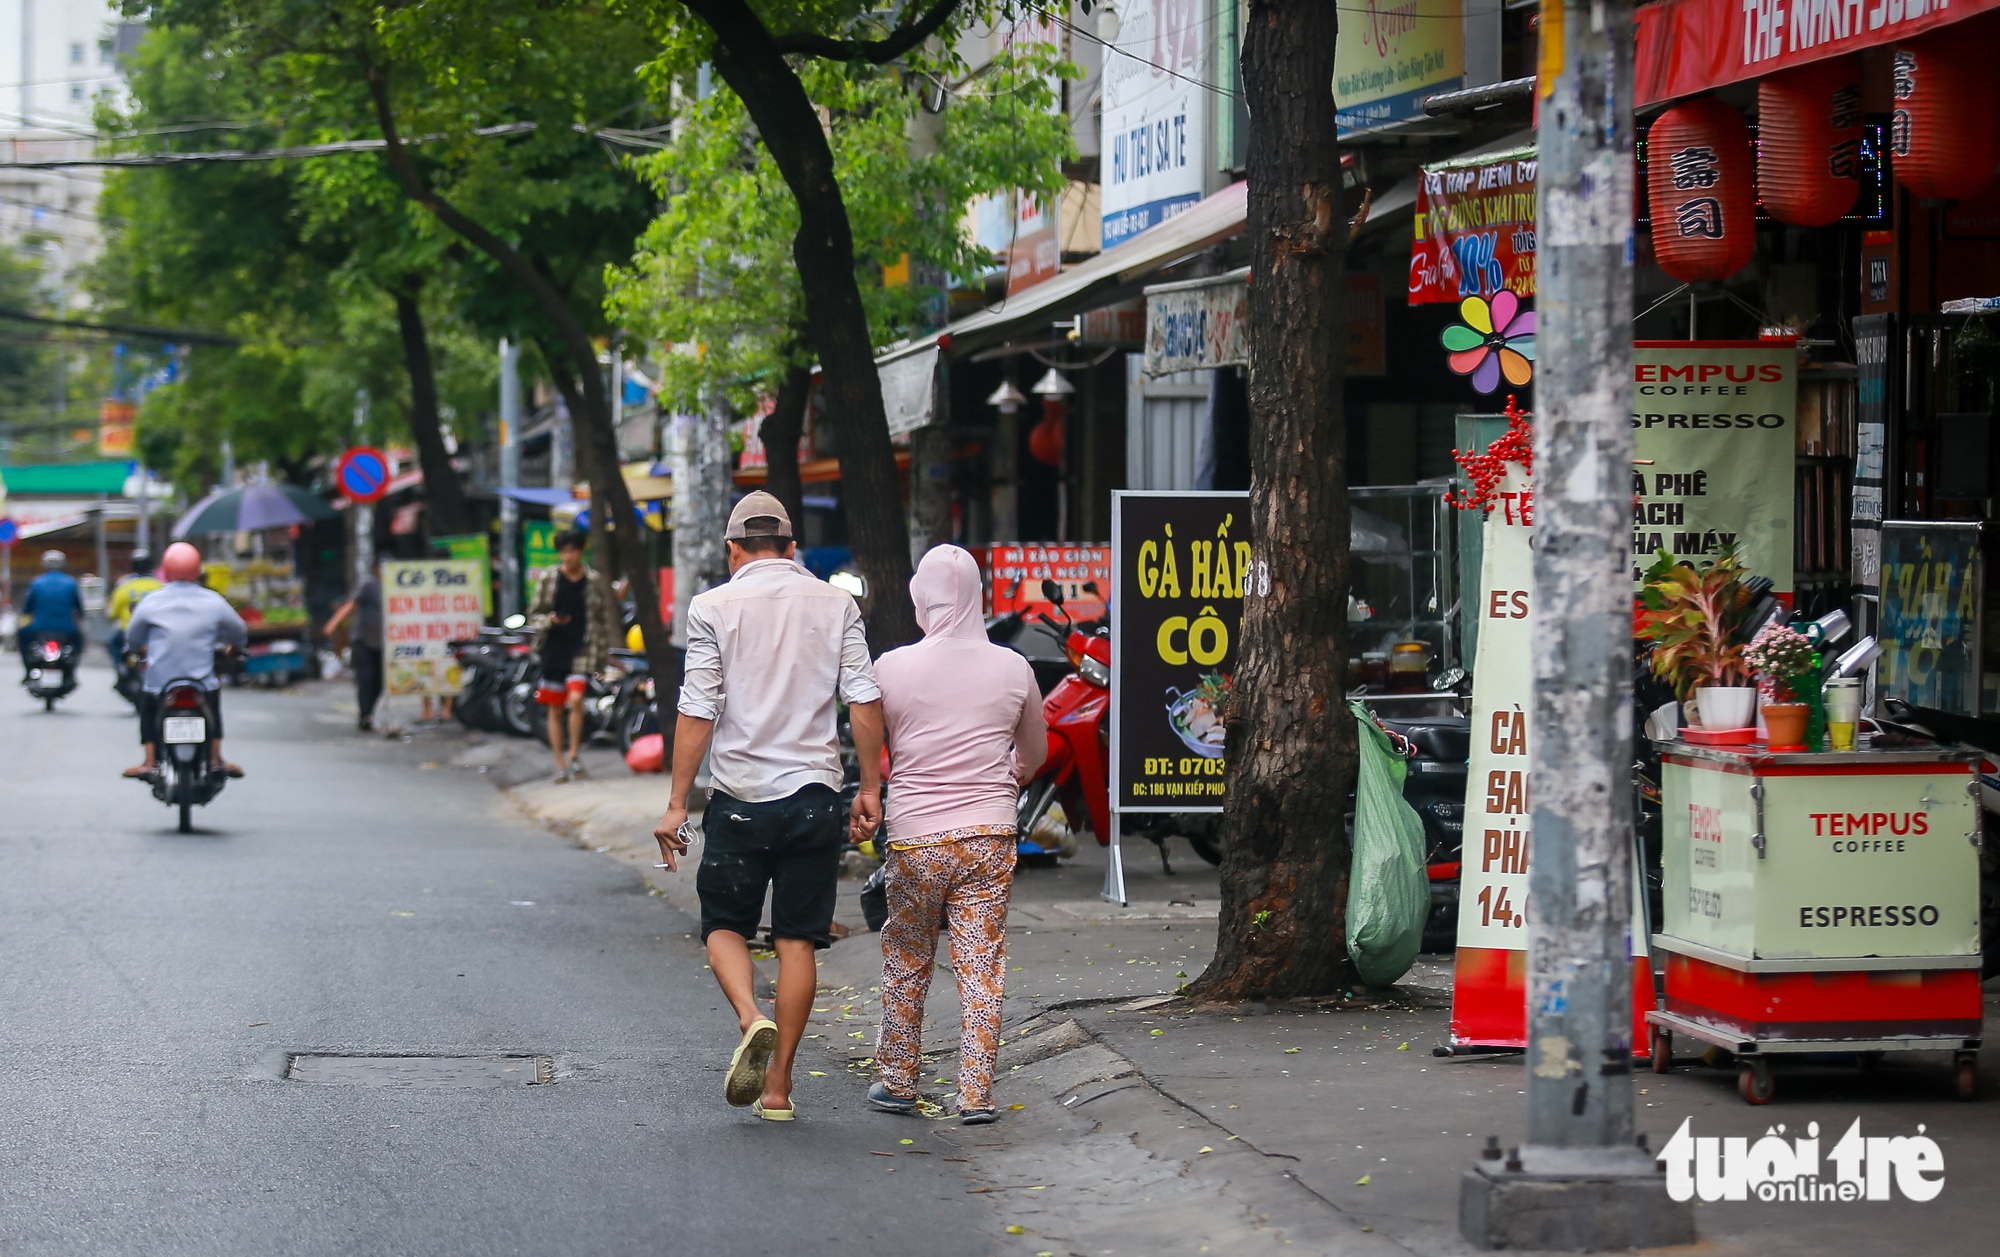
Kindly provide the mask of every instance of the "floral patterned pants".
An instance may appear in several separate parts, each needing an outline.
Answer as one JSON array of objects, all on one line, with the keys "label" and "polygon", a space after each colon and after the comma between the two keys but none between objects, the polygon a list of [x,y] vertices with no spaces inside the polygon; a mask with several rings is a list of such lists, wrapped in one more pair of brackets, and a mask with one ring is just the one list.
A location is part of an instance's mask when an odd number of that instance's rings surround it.
[{"label": "floral patterned pants", "polygon": [[897,850],[885,878],[889,915],[881,934],[884,957],[882,992],[884,1016],[876,1054],[883,1082],[894,1095],[914,1095],[919,1079],[923,1017],[940,930],[948,925],[952,960],[963,1006],[959,1075],[960,1110],[992,1108],[991,1090],[1004,990],[1006,916],[1017,847],[1013,837],[976,837]]}]

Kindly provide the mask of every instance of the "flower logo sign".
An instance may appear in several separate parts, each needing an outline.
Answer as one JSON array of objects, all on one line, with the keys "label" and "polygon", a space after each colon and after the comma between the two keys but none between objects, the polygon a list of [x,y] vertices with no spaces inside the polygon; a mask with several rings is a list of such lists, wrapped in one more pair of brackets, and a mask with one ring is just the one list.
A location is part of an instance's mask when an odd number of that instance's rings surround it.
[{"label": "flower logo sign", "polygon": [[1532,379],[1536,317],[1533,311],[1521,311],[1516,294],[1504,289],[1496,293],[1490,302],[1478,296],[1465,297],[1459,308],[1463,323],[1445,327],[1439,339],[1448,353],[1447,364],[1453,373],[1471,377],[1471,385],[1480,393],[1493,393],[1504,378],[1509,385],[1524,386]]}]

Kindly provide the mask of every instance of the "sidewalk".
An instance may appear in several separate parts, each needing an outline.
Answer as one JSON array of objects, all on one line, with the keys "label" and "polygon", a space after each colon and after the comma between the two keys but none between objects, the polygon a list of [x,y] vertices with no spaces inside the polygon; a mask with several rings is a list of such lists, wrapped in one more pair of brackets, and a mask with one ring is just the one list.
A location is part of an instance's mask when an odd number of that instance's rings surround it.
[{"label": "sidewalk", "polygon": [[[1100,901],[1105,854],[1086,835],[1076,861],[1019,873],[1009,917],[1009,984],[999,1094],[1006,1120],[985,1129],[884,1117],[882,1173],[903,1155],[949,1155],[995,1204],[997,1254],[1267,1253],[1471,1253],[1457,1234],[1459,1179],[1489,1135],[1516,1145],[1525,1125],[1521,1056],[1432,1057],[1448,1036],[1450,957],[1424,957],[1397,988],[1326,1007],[1257,1004],[1199,1011],[1174,995],[1211,957],[1218,900],[1216,873],[1177,840],[1169,850],[1176,874],[1167,878],[1151,843],[1132,839],[1125,848],[1128,907]],[[1635,1074],[1638,1127],[1658,1150],[1686,1117],[1696,1133],[1757,1139],[1769,1129],[1819,1123],[1825,1149],[1858,1117],[1869,1136],[1914,1135],[1920,1123],[1944,1150],[1947,1189],[1932,1203],[1766,1204],[1754,1200],[1697,1206],[1702,1254],[1767,1256],[1887,1252],[1921,1233],[1927,1254],[1989,1252],[1985,1184],[2000,1170],[1999,1067],[1988,1063],[1979,1104],[1954,1101],[1944,1057],[1892,1056],[1867,1076],[1836,1058],[1781,1069],[1778,1101],[1760,1111],[1739,1101],[1732,1072],[1683,1061],[1673,1075]],[[589,780],[556,786],[540,744],[449,729],[413,734],[422,761],[487,773],[513,804],[579,844],[632,866],[656,896],[695,913],[692,876],[661,872],[650,833],[668,793],[665,777],[633,777],[610,752],[588,753]],[[879,945],[862,925],[859,856],[841,886],[836,918],[854,933],[821,955],[821,993],[801,1063],[806,1070],[867,1076],[879,1017]],[[942,952],[926,1020],[926,1095],[948,1102],[958,1037],[956,992]],[[1990,1015],[2000,1014],[1996,982],[1986,997]]]}]

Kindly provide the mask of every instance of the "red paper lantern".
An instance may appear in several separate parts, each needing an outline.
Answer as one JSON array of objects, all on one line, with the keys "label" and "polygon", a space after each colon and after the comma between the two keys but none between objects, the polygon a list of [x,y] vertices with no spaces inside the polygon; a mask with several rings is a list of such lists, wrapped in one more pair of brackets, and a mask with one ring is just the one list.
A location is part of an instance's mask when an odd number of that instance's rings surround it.
[{"label": "red paper lantern", "polygon": [[1991,182],[2000,163],[2000,82],[1991,69],[1997,49],[1991,26],[1966,23],[1952,26],[1901,45],[1894,52],[1892,65],[1894,105],[1890,141],[1896,180],[1916,197],[1957,201],[1977,194]]},{"label": "red paper lantern", "polygon": [[1044,418],[1029,431],[1028,444],[1031,455],[1039,461],[1050,466],[1061,466],[1064,456],[1066,407],[1061,397],[1050,397],[1043,400]]},{"label": "red paper lantern", "polygon": [[1755,200],[1750,137],[1746,123],[1734,109],[1710,96],[1676,105],[1653,123],[1647,141],[1648,195],[1654,251],[1662,271],[1685,282],[1726,279],[1747,264],[1753,253]]},{"label": "red paper lantern", "polygon": [[1822,226],[1835,222],[1851,210],[1858,196],[1862,115],[1858,57],[1832,58],[1768,76],[1759,83],[1759,132],[1757,140],[1757,189],[1766,212],[1778,221],[1797,226]]}]

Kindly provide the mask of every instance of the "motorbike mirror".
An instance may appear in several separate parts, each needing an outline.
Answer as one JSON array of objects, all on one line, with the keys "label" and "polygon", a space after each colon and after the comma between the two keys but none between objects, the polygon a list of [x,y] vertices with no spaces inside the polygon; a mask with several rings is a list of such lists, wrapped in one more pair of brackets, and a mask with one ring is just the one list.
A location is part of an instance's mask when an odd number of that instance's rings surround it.
[{"label": "motorbike mirror", "polygon": [[507,629],[516,630],[525,626],[527,622],[525,615],[517,613],[507,616],[502,622],[502,626]]},{"label": "motorbike mirror", "polygon": [[1052,579],[1044,578],[1041,583],[1041,589],[1044,599],[1057,607],[1061,607],[1064,601],[1063,594],[1060,586]]},{"label": "motorbike mirror", "polygon": [[1454,667],[1439,675],[1431,684],[1432,690],[1439,693],[1454,691],[1465,679],[1467,674],[1463,668]]},{"label": "motorbike mirror", "polygon": [[1100,592],[1099,588],[1094,581],[1085,581],[1081,587],[1082,591],[1090,595],[1094,598],[1100,596]]}]

